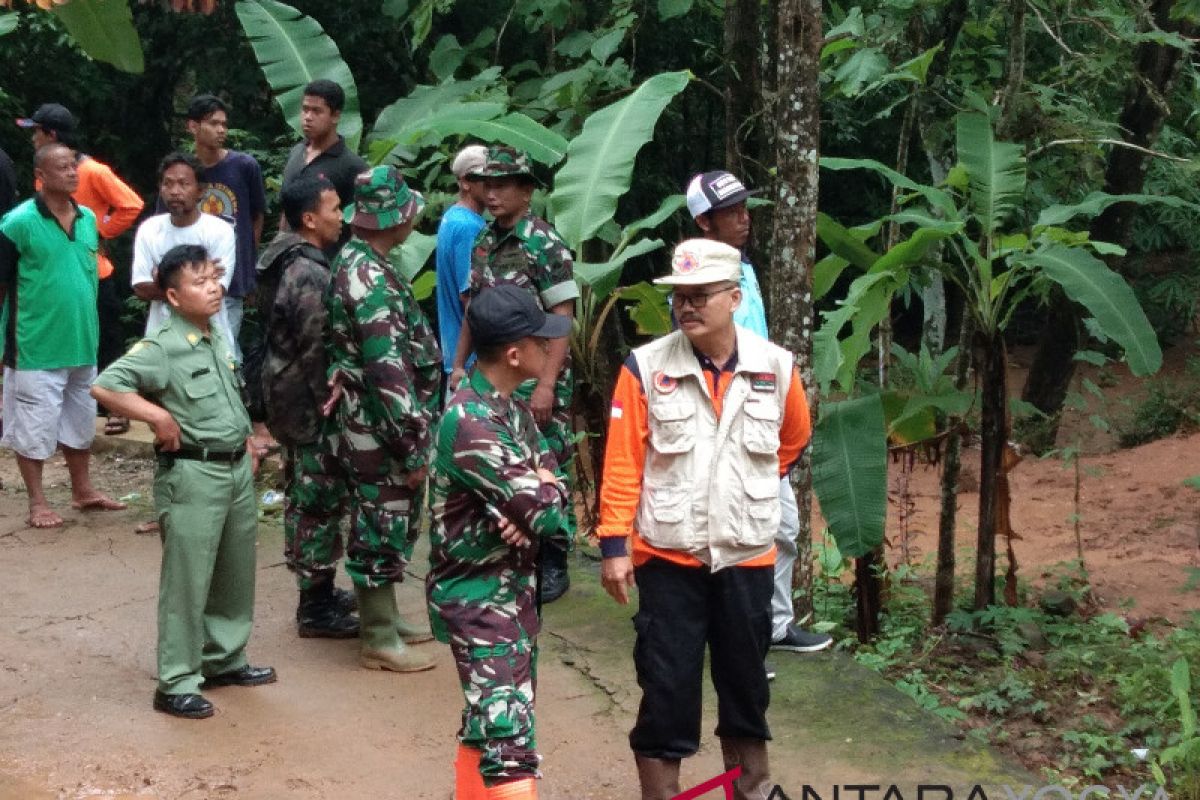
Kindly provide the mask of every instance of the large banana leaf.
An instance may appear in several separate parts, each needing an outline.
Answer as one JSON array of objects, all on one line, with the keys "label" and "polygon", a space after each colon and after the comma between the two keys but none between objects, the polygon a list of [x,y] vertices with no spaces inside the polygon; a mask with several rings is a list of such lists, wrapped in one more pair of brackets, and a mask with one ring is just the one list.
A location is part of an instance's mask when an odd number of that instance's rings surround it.
[{"label": "large banana leaf", "polygon": [[415,150],[425,145],[435,145],[444,134],[434,134],[441,126],[463,124],[494,119],[502,114],[506,107],[504,103],[487,101],[456,101],[441,106],[420,117],[410,117],[391,127],[386,135],[382,134],[377,127],[372,133],[369,149],[369,157],[372,163],[382,163],[394,154],[405,160],[412,161],[415,156]]},{"label": "large banana leaf", "polygon": [[1138,376],[1153,374],[1162,366],[1162,354],[1156,336],[1131,288],[1124,279],[1087,251],[1058,244],[1049,244],[1020,259],[1020,263],[1040,267],[1043,273],[1061,286],[1068,297],[1084,306],[1095,319],[1103,333],[1118,343],[1124,349],[1131,371]]},{"label": "large banana leaf", "polygon": [[965,168],[969,188],[970,206],[979,219],[985,234],[989,239],[1000,229],[1004,220],[1022,201],[1026,185],[1026,165],[1021,147],[1013,143],[995,141],[990,122],[983,114],[963,112],[957,116],[957,147],[959,163]]},{"label": "large banana leaf", "polygon": [[665,243],[660,239],[647,239],[643,238],[623,249],[617,255],[606,262],[596,264],[580,262],[575,263],[574,273],[577,280],[590,286],[597,296],[606,297],[615,289],[620,279],[622,270],[629,259],[652,252],[662,247]]},{"label": "large banana leaf", "polygon": [[523,150],[536,161],[551,166],[557,164],[566,155],[568,144],[565,138],[523,114],[514,112],[499,118],[447,121],[429,127],[431,131],[443,136],[453,134],[471,135],[486,142],[500,142]]},{"label": "large banana leaf", "polygon": [[1117,203],[1128,202],[1143,204],[1155,203],[1177,208],[1188,208],[1194,211],[1200,211],[1200,207],[1175,196],[1165,195],[1130,194],[1114,195],[1102,192],[1091,192],[1077,204],[1071,205],[1056,204],[1046,207],[1039,215],[1034,227],[1038,228],[1062,225],[1078,215],[1095,216],[1101,213],[1110,206]]},{"label": "large banana leaf", "polygon": [[615,215],[618,199],[629,190],[636,154],[652,137],[655,125],[668,103],[685,88],[690,78],[688,71],[659,74],[645,81],[630,95],[590,115],[584,124],[581,132],[569,145],[566,163],[557,174],[549,202],[556,229],[575,252]]},{"label": "large banana leaf", "polygon": [[127,0],[73,0],[67,4],[53,6],[52,11],[85,53],[95,60],[106,62],[125,72],[140,74],[144,71],[144,58],[139,37],[133,24],[131,11]]},{"label": "large banana leaf", "polygon": [[435,86],[419,85],[407,96],[396,100],[381,111],[374,125],[372,136],[397,139],[402,138],[402,132],[415,121],[423,119],[446,107],[454,105],[473,94],[495,86],[501,74],[500,67],[492,67],[472,79],[449,81]]},{"label": "large banana leaf", "polygon": [[0,14],[0,36],[6,35],[12,32],[17,27],[19,20],[18,15],[14,12]]},{"label": "large banana leaf", "polygon": [[403,243],[391,252],[393,264],[398,256],[401,274],[411,281],[418,275],[436,249],[436,236],[413,232]]},{"label": "large banana leaf", "polygon": [[958,219],[959,211],[951,195],[937,188],[918,183],[888,166],[871,159],[852,159],[822,156],[819,163],[821,168],[838,171],[865,169],[875,172],[894,186],[920,195],[926,199],[932,207],[938,210],[948,219]]},{"label": "large banana leaf", "polygon": [[351,150],[357,150],[363,129],[356,84],[335,43],[316,20],[277,0],[237,0],[236,12],[286,121],[300,134],[300,110],[304,86],[313,80],[321,78],[332,80],[343,88],[346,98],[339,129]]},{"label": "large banana leaf", "polygon": [[883,408],[879,394],[864,397],[834,403],[822,402],[822,413],[814,431],[812,458],[812,484],[820,503],[820,510],[841,552],[847,557],[861,558],[883,542],[887,503],[887,462],[886,433]]}]

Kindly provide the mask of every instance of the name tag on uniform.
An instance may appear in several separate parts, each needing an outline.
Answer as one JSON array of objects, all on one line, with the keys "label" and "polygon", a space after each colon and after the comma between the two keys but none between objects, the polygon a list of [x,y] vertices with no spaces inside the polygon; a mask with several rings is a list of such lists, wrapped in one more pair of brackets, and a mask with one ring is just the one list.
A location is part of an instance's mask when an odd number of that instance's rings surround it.
[{"label": "name tag on uniform", "polygon": [[751,390],[761,392],[774,392],[776,389],[776,376],[772,373],[753,373],[751,376]]},{"label": "name tag on uniform", "polygon": [[205,367],[195,371],[191,374],[191,378],[196,378],[204,375],[210,372],[209,368]]}]

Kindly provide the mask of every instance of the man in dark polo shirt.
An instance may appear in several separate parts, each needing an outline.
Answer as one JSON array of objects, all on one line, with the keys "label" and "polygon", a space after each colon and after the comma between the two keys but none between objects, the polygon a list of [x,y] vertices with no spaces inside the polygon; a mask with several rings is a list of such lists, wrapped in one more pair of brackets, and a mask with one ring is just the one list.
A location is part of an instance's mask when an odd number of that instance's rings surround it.
[{"label": "man in dark polo shirt", "polygon": [[17,180],[13,162],[6,152],[0,147],[0,218],[17,203],[19,196]]},{"label": "man in dark polo shirt", "polygon": [[[301,106],[301,126],[305,139],[294,146],[290,152],[282,175],[282,187],[286,188],[292,180],[302,175],[325,178],[333,184],[343,208],[353,203],[356,176],[368,169],[367,163],[349,148],[337,130],[345,102],[345,93],[339,85],[327,79],[318,79],[305,86]],[[350,228],[346,225],[337,244],[338,249],[350,238]],[[281,228],[286,229],[286,221],[281,220]]]},{"label": "man in dark polo shirt", "polygon": [[126,506],[99,492],[91,483],[89,472],[90,448],[94,435],[96,402],[88,393],[95,374],[99,332],[96,305],[98,280],[96,258],[100,239],[94,213],[71,199],[79,181],[74,151],[60,143],[43,145],[36,154],[35,173],[41,192],[12,209],[0,222],[0,303],[8,301],[8,320],[5,332],[3,395],[3,433],[0,444],[14,451],[30,504],[27,524],[38,529],[63,526],[64,519],[47,503],[42,480],[44,462],[61,446],[70,476],[73,507],[80,510],[120,510]]}]

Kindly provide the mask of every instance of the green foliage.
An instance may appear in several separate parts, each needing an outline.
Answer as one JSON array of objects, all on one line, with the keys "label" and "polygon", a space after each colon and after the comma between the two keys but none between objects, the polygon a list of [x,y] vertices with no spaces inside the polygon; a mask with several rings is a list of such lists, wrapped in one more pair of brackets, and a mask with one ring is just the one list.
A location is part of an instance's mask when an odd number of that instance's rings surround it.
[{"label": "green foliage", "polygon": [[570,142],[566,163],[556,175],[554,189],[549,198],[554,224],[572,250],[578,252],[583,243],[592,238],[615,215],[618,200],[629,188],[630,177],[637,154],[653,134],[654,128],[667,104],[686,87],[689,77],[687,71],[657,75],[643,82],[633,93],[589,116],[579,136]]},{"label": "green foliage", "polygon": [[145,65],[141,43],[133,23],[132,15],[127,0],[72,0],[62,5],[55,5],[51,10],[82,50],[91,58],[108,63],[125,72],[142,73]]},{"label": "green foliage", "polygon": [[300,109],[304,86],[315,79],[324,78],[334,81],[344,89],[346,98],[339,129],[352,149],[357,149],[362,130],[357,87],[349,68],[343,60],[337,46],[316,20],[277,0],[237,0],[236,11],[285,120],[300,134]]},{"label": "green foliage", "polygon": [[863,557],[882,543],[886,510],[887,480],[887,458],[883,408],[878,394],[855,399],[821,404],[821,417],[814,428],[812,461],[813,489],[820,501],[823,514],[840,552],[849,558]]},{"label": "green foliage", "polygon": [[1200,404],[1197,400],[1196,387],[1191,381],[1185,384],[1164,380],[1151,383],[1144,399],[1136,405],[1127,419],[1119,421],[1116,426],[1120,447],[1133,447],[1170,436],[1185,428],[1200,425]]},{"label": "green foliage", "polygon": [[15,30],[19,23],[19,16],[14,12],[9,12],[5,13],[0,13],[0,36],[6,35]]}]

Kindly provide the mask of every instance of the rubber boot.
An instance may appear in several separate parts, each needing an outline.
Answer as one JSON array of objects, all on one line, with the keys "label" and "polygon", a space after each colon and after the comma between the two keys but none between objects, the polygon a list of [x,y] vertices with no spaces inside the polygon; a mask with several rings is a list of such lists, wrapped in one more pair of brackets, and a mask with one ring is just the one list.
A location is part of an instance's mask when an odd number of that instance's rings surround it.
[{"label": "rubber boot", "polygon": [[396,626],[399,615],[393,588],[390,584],[378,587],[355,587],[359,606],[360,624],[360,665],[368,669],[386,670],[404,673],[428,670],[435,666],[434,660],[428,656],[406,647],[398,634]]},{"label": "rubber boot", "polygon": [[507,781],[487,788],[486,795],[487,800],[537,800],[537,780],[533,777]]},{"label": "rubber boot", "polygon": [[635,758],[641,789],[641,800],[670,800],[680,793],[680,759],[658,759],[635,754]]},{"label": "rubber boot", "polygon": [[741,776],[734,781],[734,800],[767,800],[773,787],[770,781],[767,748],[767,741],[759,739],[732,737],[720,738],[725,770],[731,769],[735,766],[741,766],[742,770]]},{"label": "rubber boot", "polygon": [[434,637],[428,626],[408,622],[402,617],[398,615],[396,626],[397,632],[402,640],[406,644],[417,644],[432,641]]},{"label": "rubber boot", "polygon": [[541,603],[547,604],[555,601],[563,596],[569,588],[570,584],[567,553],[565,549],[555,544],[545,543],[541,552],[542,563],[540,591]]},{"label": "rubber boot", "polygon": [[323,580],[310,588],[301,590],[296,616],[298,627],[298,635],[302,638],[324,638],[341,639],[357,637],[359,632],[359,621],[357,617],[341,609],[335,599],[332,582]]},{"label": "rubber boot", "polygon": [[487,790],[484,784],[479,770],[479,766],[482,754],[480,750],[460,743],[458,747],[457,757],[455,763],[455,787],[454,800],[487,800]]}]

